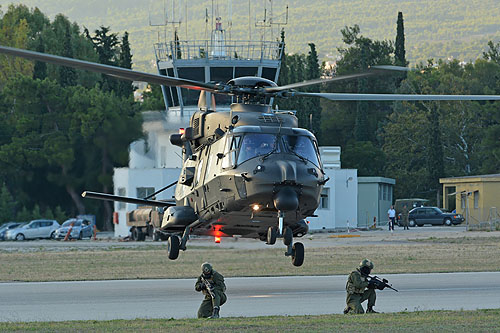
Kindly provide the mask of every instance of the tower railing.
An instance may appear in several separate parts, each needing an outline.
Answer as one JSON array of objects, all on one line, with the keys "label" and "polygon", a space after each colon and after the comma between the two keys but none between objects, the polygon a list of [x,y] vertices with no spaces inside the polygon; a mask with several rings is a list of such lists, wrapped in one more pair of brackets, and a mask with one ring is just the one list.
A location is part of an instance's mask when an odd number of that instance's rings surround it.
[{"label": "tower railing", "polygon": [[259,61],[264,60],[280,60],[283,50],[283,46],[281,42],[275,41],[226,41],[223,43],[210,40],[195,40],[191,41],[172,41],[168,43],[155,43],[155,50],[157,61],[170,61],[199,59],[216,60],[255,60]]}]

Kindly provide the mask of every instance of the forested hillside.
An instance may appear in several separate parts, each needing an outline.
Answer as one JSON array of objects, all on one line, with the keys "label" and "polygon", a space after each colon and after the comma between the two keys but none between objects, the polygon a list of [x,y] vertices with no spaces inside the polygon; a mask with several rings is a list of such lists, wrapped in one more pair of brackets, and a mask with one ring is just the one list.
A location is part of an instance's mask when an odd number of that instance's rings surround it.
[{"label": "forested hillside", "polygon": [[[426,62],[428,58],[441,59],[452,57],[466,61],[478,59],[485,50],[488,40],[500,41],[500,7],[497,0],[421,0],[417,1],[385,0],[314,0],[310,1],[288,0],[274,0],[273,11],[276,17],[285,12],[285,6],[289,4],[289,24],[285,26],[287,47],[288,52],[299,53],[307,53],[309,41],[315,43],[320,59],[326,60],[328,55],[335,57],[338,53],[336,47],[342,47],[341,28],[358,24],[366,37],[377,40],[389,39],[395,40],[397,12],[402,10],[405,20],[406,44],[407,58],[412,66],[421,61]],[[149,26],[149,18],[156,24],[161,22],[164,2],[170,14],[172,1],[154,0],[90,0],[86,1],[66,0],[24,0],[20,1],[0,0],[0,4],[4,13],[9,3],[23,3],[30,7],[37,6],[52,19],[59,12],[93,31],[102,25],[111,27],[111,30],[121,33],[128,30],[136,68],[152,71],[151,62],[153,58],[153,44],[159,35],[156,29]],[[183,0],[174,10],[183,22],[180,28],[180,39],[205,39],[205,8],[211,13],[212,0]],[[248,39],[249,21],[249,4],[247,0],[232,0],[232,38]],[[254,20],[263,18],[264,1],[252,1],[250,16],[252,20],[251,29],[255,32]],[[227,0],[214,1],[219,9],[219,14],[223,19],[223,24],[227,27]],[[186,3],[188,3],[186,30]],[[258,39],[260,35],[254,33],[254,39]],[[173,32],[168,32],[168,36],[170,40]],[[275,37],[279,36],[275,27]],[[267,1],[268,13],[270,8]]]}]

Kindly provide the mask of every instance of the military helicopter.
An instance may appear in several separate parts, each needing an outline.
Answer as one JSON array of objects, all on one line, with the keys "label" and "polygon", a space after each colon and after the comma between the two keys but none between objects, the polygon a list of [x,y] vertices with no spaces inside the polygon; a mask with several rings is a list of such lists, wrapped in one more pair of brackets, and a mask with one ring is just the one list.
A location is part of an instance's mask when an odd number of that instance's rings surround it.
[{"label": "military helicopter", "polygon": [[[417,95],[330,93],[314,93],[298,92],[298,88],[329,82],[346,80],[398,71],[407,71],[407,68],[392,66],[373,66],[365,72],[280,86],[270,80],[258,77],[239,77],[226,82],[208,83],[135,71],[128,69],[8,47],[0,46],[0,53],[102,73],[122,79],[179,87],[200,91],[199,110],[190,118],[190,126],[182,133],[170,136],[171,143],[182,148],[183,164],[178,181],[143,199],[86,191],[81,195],[88,198],[117,201],[156,207],[160,215],[157,227],[168,239],[168,257],[173,260],[178,258],[179,250],[185,250],[190,235],[207,235],[215,237],[230,237],[234,235],[261,240],[272,246],[279,236],[287,247],[285,256],[291,256],[293,266],[302,266],[304,259],[304,245],[294,241],[294,237],[301,237],[308,232],[307,217],[313,216],[318,205],[322,188],[327,181],[320,159],[317,140],[310,131],[298,127],[298,122],[293,112],[272,110],[269,100],[275,97],[318,97],[333,100],[368,101],[421,100],[500,100],[500,95]],[[204,107],[209,99],[208,94],[221,94],[233,96],[236,102],[232,104],[229,111],[217,111]],[[153,196],[175,184],[175,202],[153,200]]]}]

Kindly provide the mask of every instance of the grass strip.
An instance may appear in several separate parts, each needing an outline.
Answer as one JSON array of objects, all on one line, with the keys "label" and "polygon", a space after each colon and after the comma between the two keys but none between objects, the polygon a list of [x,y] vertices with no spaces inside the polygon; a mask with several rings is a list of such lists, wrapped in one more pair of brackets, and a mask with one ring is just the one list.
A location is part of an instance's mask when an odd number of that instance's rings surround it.
[{"label": "grass strip", "polygon": [[45,332],[86,332],[90,331],[123,332],[154,332],[158,331],[175,332],[284,332],[409,332],[500,332],[500,309],[491,310],[459,311],[432,311],[379,314],[351,315],[285,316],[278,316],[246,318],[222,318],[217,320],[199,319],[148,319],[97,321],[34,322],[0,323],[0,331],[24,332],[28,331]]},{"label": "grass strip", "polygon": [[192,278],[198,276],[201,262],[208,261],[227,277],[246,276],[326,275],[337,274],[345,274],[357,266],[362,258],[369,258],[375,262],[375,274],[486,271],[498,271],[500,267],[500,243],[496,238],[473,241],[465,240],[457,242],[431,240],[427,242],[409,242],[404,244],[380,243],[373,245],[351,245],[322,248],[306,248],[305,261],[302,267],[292,267],[289,257],[284,257],[284,249],[269,248],[256,250],[197,248],[182,252],[176,261],[168,260],[165,248],[152,247],[147,250],[135,249],[128,249],[52,252],[48,251],[26,252],[0,252],[0,261],[2,265],[0,272],[0,281],[62,281],[85,280],[134,279],[161,278]]}]

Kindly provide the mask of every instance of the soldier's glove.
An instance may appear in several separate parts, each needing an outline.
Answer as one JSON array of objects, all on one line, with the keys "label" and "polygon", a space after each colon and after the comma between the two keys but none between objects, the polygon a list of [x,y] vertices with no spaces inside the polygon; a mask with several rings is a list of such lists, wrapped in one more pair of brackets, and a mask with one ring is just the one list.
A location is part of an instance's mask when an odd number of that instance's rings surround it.
[{"label": "soldier's glove", "polygon": [[377,286],[374,280],[370,280],[367,288],[370,289],[375,289]]},{"label": "soldier's glove", "polygon": [[202,290],[202,286],[198,285],[196,285],[195,288],[196,291],[199,292]]}]

